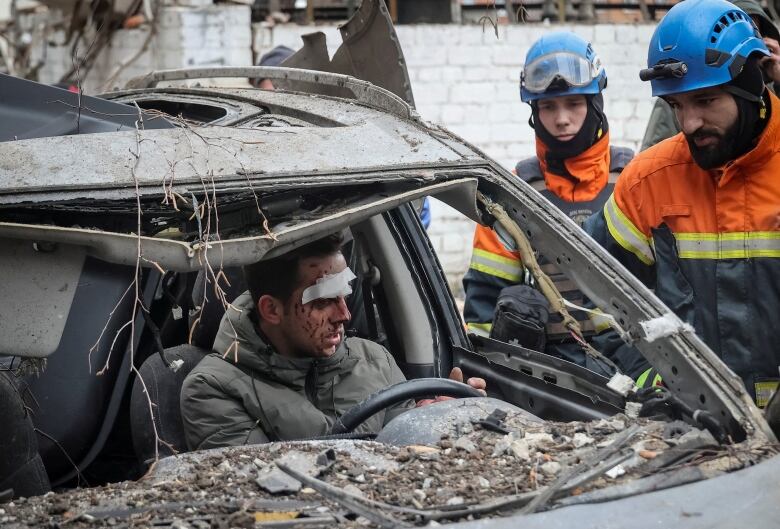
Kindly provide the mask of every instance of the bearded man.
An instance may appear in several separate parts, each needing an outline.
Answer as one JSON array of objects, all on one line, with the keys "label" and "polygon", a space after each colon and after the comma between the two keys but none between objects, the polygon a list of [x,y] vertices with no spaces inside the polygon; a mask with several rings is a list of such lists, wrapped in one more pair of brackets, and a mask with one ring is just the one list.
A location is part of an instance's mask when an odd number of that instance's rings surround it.
[{"label": "bearded man", "polygon": [[[761,68],[762,60],[770,55],[751,16],[725,0],[687,0],[675,5],[659,24],[650,43],[647,68],[639,76],[651,82],[653,94],[666,100],[674,111],[682,132],[638,154],[622,173],[604,210],[587,221],[585,229],[652,289],[659,298],[683,320],[692,325],[699,336],[739,376],[761,407],[777,388],[780,353],[772,326],[765,321],[780,308],[780,100],[765,86]],[[595,344],[627,373],[636,377],[639,387],[660,382],[636,350],[615,339],[612,347]]]}]

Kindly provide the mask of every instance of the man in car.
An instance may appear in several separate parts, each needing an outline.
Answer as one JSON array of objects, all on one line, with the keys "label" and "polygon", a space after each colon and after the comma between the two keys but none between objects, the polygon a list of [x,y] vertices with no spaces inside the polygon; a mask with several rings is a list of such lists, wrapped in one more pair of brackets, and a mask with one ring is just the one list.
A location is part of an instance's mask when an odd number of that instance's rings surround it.
[{"label": "man in car", "polygon": [[[618,175],[634,154],[631,149],[610,146],[608,122],[604,110],[602,91],[607,85],[607,76],[601,61],[589,42],[570,32],[560,31],[547,34],[533,44],[527,54],[521,80],[521,100],[531,106],[531,124],[536,134],[536,156],[519,162],[515,170],[517,176],[528,183],[579,224],[601,208],[610,195]],[[558,314],[547,314],[545,297],[528,285],[521,285],[529,282],[518,252],[512,248],[512,242],[489,227],[479,225],[476,230],[471,265],[463,281],[466,294],[464,316],[470,330],[504,341],[515,341],[523,346],[557,355],[585,366],[590,362],[582,348],[563,325]],[[552,263],[541,260],[542,269],[549,275],[565,298],[576,304],[582,305],[582,295],[573,283]],[[587,338],[601,329],[582,311],[572,311]],[[510,307],[514,313],[504,316],[504,307]]]},{"label": "man in car", "polygon": [[[761,61],[763,71],[766,79],[771,82],[776,93],[780,88],[780,46],[780,33],[772,20],[756,0],[733,0],[735,5],[752,17],[771,55]],[[642,143],[641,150],[645,150],[659,142],[680,132],[680,128],[676,121],[672,110],[663,98],[658,98],[654,105]]]},{"label": "man in car", "polygon": [[[376,391],[405,380],[393,357],[380,345],[363,339],[344,336],[345,326],[351,317],[344,298],[351,293],[350,283],[355,277],[341,252],[342,235],[333,235],[316,241],[276,258],[256,263],[244,268],[249,291],[236,299],[224,316],[213,348],[215,352],[203,359],[186,378],[181,392],[181,410],[188,447],[195,449],[309,438],[327,434],[339,416]],[[377,432],[390,420],[416,404],[408,400],[378,413],[363,423],[356,432]],[[473,378],[467,381],[474,388],[485,390],[485,380]],[[463,374],[456,368],[449,376],[462,382]]]},{"label": "man in car", "polygon": [[[777,387],[780,352],[772,325],[766,321],[780,306],[780,100],[764,86],[761,63],[770,54],[749,15],[725,0],[687,0],[674,6],[659,24],[649,45],[648,68],[640,75],[651,82],[653,95],[664,98],[671,106],[683,131],[638,155],[625,169],[604,209],[585,224],[588,231],[634,274],[655,290],[655,294],[684,321],[692,325],[709,347],[740,377],[761,406]],[[615,340],[613,349],[601,348],[642,386],[659,382],[637,351]]]}]

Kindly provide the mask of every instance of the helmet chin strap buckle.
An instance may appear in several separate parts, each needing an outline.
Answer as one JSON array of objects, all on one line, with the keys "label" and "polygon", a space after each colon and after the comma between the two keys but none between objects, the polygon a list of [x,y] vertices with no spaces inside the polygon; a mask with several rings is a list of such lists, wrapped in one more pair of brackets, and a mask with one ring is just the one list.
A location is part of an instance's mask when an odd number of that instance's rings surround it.
[{"label": "helmet chin strap buckle", "polygon": [[650,68],[642,69],[639,74],[641,81],[649,81],[659,79],[682,78],[688,71],[688,66],[683,62],[670,62],[657,64]]}]

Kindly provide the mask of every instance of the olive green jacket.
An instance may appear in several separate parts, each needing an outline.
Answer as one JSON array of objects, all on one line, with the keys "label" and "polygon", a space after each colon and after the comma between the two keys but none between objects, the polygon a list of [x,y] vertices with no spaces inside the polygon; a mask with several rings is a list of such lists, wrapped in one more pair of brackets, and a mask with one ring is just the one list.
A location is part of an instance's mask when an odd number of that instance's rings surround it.
[{"label": "olive green jacket", "polygon": [[[254,309],[250,295],[246,292],[233,303],[241,312],[229,308],[223,318],[213,347],[214,352],[203,359],[185,379],[181,394],[181,410],[187,444],[192,450],[224,446],[261,443],[280,440],[304,439],[326,434],[339,416],[377,390],[406,380],[389,352],[376,343],[357,338],[346,338],[333,355],[327,358],[288,358],[277,353],[261,339],[251,316]],[[362,424],[356,432],[377,432],[387,422],[413,405],[411,400],[377,414]]]}]

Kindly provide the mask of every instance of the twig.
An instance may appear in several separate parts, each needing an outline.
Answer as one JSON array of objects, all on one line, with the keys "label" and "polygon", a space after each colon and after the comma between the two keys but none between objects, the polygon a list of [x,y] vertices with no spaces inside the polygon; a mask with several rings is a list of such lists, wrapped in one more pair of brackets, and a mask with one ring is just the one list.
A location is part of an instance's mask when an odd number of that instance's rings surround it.
[{"label": "twig", "polygon": [[73,467],[75,469],[79,485],[82,481],[88,487],[90,486],[87,480],[83,476],[78,466],[72,459],[62,445],[54,438],[48,434],[37,428],[34,428],[35,432],[43,436],[53,443],[61,451],[68,461]]},{"label": "twig", "polygon": [[[114,314],[132,288],[132,283],[129,285],[111,311],[107,320],[96,341],[89,350],[88,357],[89,372],[92,373],[91,356],[94,351],[99,345],[112,319]],[[110,349],[108,354],[110,359],[112,349]],[[122,330],[120,329],[117,334]],[[116,340],[116,335],[114,340]]]},{"label": "twig", "polygon": [[489,11],[491,4],[486,4],[486,14],[481,17],[477,22],[482,25],[483,34],[485,31],[485,23],[488,22],[492,25],[496,39],[499,39],[498,27],[497,23],[498,21],[497,10],[495,0],[492,0],[492,7],[494,12],[495,20],[490,17]]}]

